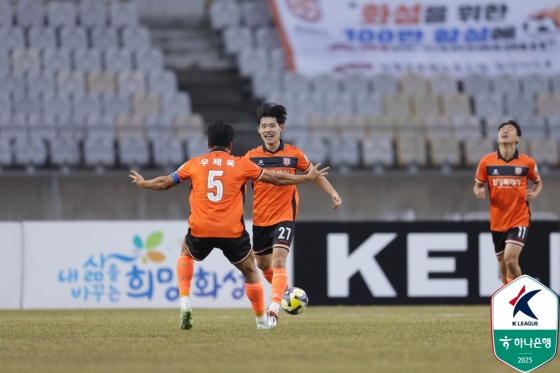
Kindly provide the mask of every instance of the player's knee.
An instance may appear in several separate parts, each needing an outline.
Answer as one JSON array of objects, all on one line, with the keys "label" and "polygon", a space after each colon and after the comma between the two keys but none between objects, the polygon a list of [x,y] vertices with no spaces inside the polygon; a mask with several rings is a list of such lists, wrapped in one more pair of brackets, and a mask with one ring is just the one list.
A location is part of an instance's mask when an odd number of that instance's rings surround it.
[{"label": "player's knee", "polygon": [[517,258],[512,256],[513,257],[509,257],[505,258],[505,264],[509,271],[510,270],[515,270],[513,269],[517,268],[518,264]]},{"label": "player's knee", "polygon": [[283,269],[286,267],[285,262],[283,259],[284,258],[274,258],[272,263],[272,267],[275,269]]}]

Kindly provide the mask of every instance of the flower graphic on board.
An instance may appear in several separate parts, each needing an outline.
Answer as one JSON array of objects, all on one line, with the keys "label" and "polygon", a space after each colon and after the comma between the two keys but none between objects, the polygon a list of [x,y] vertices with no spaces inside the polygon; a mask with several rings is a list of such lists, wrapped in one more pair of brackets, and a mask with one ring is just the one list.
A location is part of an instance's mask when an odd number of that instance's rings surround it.
[{"label": "flower graphic on board", "polygon": [[155,262],[161,262],[165,260],[165,256],[163,253],[153,250],[163,241],[163,233],[159,231],[155,231],[150,234],[144,242],[139,235],[135,235],[133,239],[134,246],[139,250],[144,250],[145,252],[142,258],[142,262],[146,264],[149,260]]}]

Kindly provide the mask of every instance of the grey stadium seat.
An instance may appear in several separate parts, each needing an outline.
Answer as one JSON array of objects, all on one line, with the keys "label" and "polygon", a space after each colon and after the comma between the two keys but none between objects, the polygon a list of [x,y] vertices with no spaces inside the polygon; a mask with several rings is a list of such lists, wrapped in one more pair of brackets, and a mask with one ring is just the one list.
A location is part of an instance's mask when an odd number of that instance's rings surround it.
[{"label": "grey stadium seat", "polygon": [[52,165],[61,167],[68,166],[78,166],[81,161],[81,156],[78,141],[70,138],[65,138],[63,137],[54,139],[51,144],[50,160]]},{"label": "grey stadium seat", "polygon": [[4,167],[8,167],[12,165],[13,159],[13,154],[12,147],[9,140],[7,138],[3,138],[0,132],[0,168]]},{"label": "grey stadium seat", "polygon": [[504,114],[504,102],[503,95],[498,93],[491,93],[486,92],[474,96],[474,108],[475,114],[479,117],[486,117],[497,114]]},{"label": "grey stadium seat", "polygon": [[547,137],[546,132],[546,128],[545,119],[542,117],[531,115],[519,120],[519,123],[522,127],[522,138],[525,140],[536,140],[543,139]]},{"label": "grey stadium seat", "polygon": [[25,39],[24,34],[22,29],[18,27],[13,27],[9,28],[0,28],[0,37],[1,45],[4,50],[10,50],[18,48],[25,48]]},{"label": "grey stadium seat", "polygon": [[324,95],[328,95],[335,94],[339,92],[339,86],[338,82],[333,75],[329,74],[321,74],[316,76],[312,79],[312,83],[314,88],[314,91],[318,94]]},{"label": "grey stadium seat", "polygon": [[110,4],[109,14],[110,16],[110,23],[115,27],[134,26],[138,24],[138,10],[135,2],[130,1],[128,2],[114,2]]},{"label": "grey stadium seat", "polygon": [[45,9],[42,3],[36,1],[30,0],[19,0],[16,4],[15,11],[16,9],[16,16],[17,24],[22,27],[40,26],[44,25],[45,21]]},{"label": "grey stadium seat", "polygon": [[42,58],[43,70],[45,73],[54,74],[60,71],[67,71],[72,69],[71,62],[70,54],[68,49],[45,49],[42,53]]},{"label": "grey stadium seat", "polygon": [[111,114],[107,113],[99,112],[92,112],[86,116],[84,123],[86,127],[93,128],[101,128],[114,129],[115,125],[115,116]]},{"label": "grey stadium seat", "polygon": [[383,167],[391,167],[394,163],[394,153],[391,136],[373,136],[363,140],[362,145],[362,154],[364,165],[378,168]]},{"label": "grey stadium seat", "polygon": [[268,2],[248,0],[241,3],[241,11],[243,23],[249,27],[253,27],[267,25],[271,24],[271,17],[270,10],[267,3]]},{"label": "grey stadium seat", "polygon": [[27,96],[22,97],[14,99],[13,104],[14,113],[38,113],[42,112],[42,104],[40,98],[34,98]]},{"label": "grey stadium seat", "polygon": [[142,166],[148,164],[150,160],[150,156],[149,151],[147,140],[140,137],[134,136],[127,136],[120,139],[118,143],[120,165],[127,166]]},{"label": "grey stadium seat", "polygon": [[162,52],[158,49],[152,48],[146,49],[140,49],[134,51],[134,65],[136,69],[146,72],[146,73],[160,71],[164,69],[164,63],[163,56]]},{"label": "grey stadium seat", "polygon": [[118,93],[126,95],[141,94],[146,91],[146,86],[144,73],[140,71],[126,71],[118,74],[117,78],[118,88]]},{"label": "grey stadium seat", "polygon": [[75,70],[83,72],[94,71],[102,71],[101,56],[101,51],[96,49],[81,48],[73,50],[73,66]]},{"label": "grey stadium seat", "polygon": [[146,27],[142,26],[131,26],[125,27],[122,31],[122,41],[123,47],[132,50],[137,50],[149,48],[151,47],[151,36],[149,31]]},{"label": "grey stadium seat", "polygon": [[327,159],[328,149],[323,139],[318,137],[312,137],[310,138],[301,138],[296,140],[294,145],[300,148],[311,162],[314,164],[319,163],[324,164]]},{"label": "grey stadium seat", "polygon": [[538,165],[545,166],[551,166],[553,167],[559,165],[559,154],[558,143],[556,139],[537,139],[530,141],[531,157],[536,161]]},{"label": "grey stadium seat", "polygon": [[132,61],[130,51],[126,49],[113,48],[109,48],[104,51],[104,65],[106,70],[113,72],[128,71],[132,70]]},{"label": "grey stadium seat", "polygon": [[542,93],[544,94],[549,93],[549,89],[548,80],[544,75],[538,74],[530,74],[522,77],[523,94],[527,96],[532,97]]},{"label": "grey stadium seat", "polygon": [[353,104],[351,95],[347,94],[341,94],[337,92],[334,92],[327,96],[326,97],[326,113],[331,115],[340,116],[349,115],[353,114]]},{"label": "grey stadium seat", "polygon": [[76,6],[73,2],[63,1],[50,1],[47,5],[47,14],[48,24],[52,27],[56,28],[66,26],[75,26],[77,19],[77,10]]},{"label": "grey stadium seat", "polygon": [[431,91],[434,95],[441,96],[448,94],[452,94],[457,93],[457,81],[455,77],[450,74],[441,73],[439,74],[435,74],[431,77],[430,82]]},{"label": "grey stadium seat", "polygon": [[102,111],[107,114],[110,114],[114,116],[130,114],[131,110],[131,101],[129,96],[108,94],[101,95]]},{"label": "grey stadium seat", "polygon": [[13,98],[17,98],[21,97],[25,95],[25,89],[24,76],[22,73],[15,72],[4,76],[0,76],[0,88],[2,92],[7,92],[11,94]]},{"label": "grey stadium seat", "polygon": [[426,166],[427,157],[426,144],[424,140],[420,138],[416,137],[410,138],[404,137],[406,138],[400,138],[397,142],[397,161],[400,166],[408,167],[410,171],[415,170],[416,167],[422,166]]},{"label": "grey stadium seat", "polygon": [[11,113],[12,111],[12,103],[11,98],[9,93],[7,92],[0,91],[0,113]]},{"label": "grey stadium seat", "polygon": [[179,140],[170,136],[164,136],[166,137],[161,137],[156,140],[152,141],[153,157],[154,165],[162,167],[178,166],[184,162],[185,158],[184,152],[183,145]]},{"label": "grey stadium seat", "polygon": [[88,39],[85,28],[68,25],[61,28],[60,33],[60,43],[61,47],[68,49],[85,49],[89,47]]},{"label": "grey stadium seat", "polygon": [[189,114],[192,112],[190,96],[186,92],[182,92],[163,96],[162,103],[163,113],[176,116]]},{"label": "grey stadium seat", "polygon": [[260,48],[264,48],[270,50],[281,47],[280,39],[279,39],[277,31],[274,27],[263,26],[256,29],[255,34],[255,38],[256,46]]},{"label": "grey stadium seat", "polygon": [[54,27],[33,27],[28,30],[28,44],[30,48],[39,49],[49,49],[56,48],[58,45]]},{"label": "grey stadium seat", "polygon": [[13,24],[13,16],[14,12],[12,7],[10,4],[7,0],[0,0],[0,29],[4,28],[4,29],[12,26]]},{"label": "grey stadium seat", "polygon": [[464,141],[472,139],[482,139],[482,130],[481,126],[480,119],[475,116],[469,115],[459,115],[450,119],[454,128],[455,138],[460,141]]},{"label": "grey stadium seat", "polygon": [[466,75],[463,79],[463,92],[470,96],[474,96],[478,94],[490,92],[490,81],[487,75],[480,74],[472,74]]},{"label": "grey stadium seat", "polygon": [[406,73],[401,76],[400,81],[403,93],[410,96],[417,96],[426,95],[428,87],[427,86],[427,82],[423,74],[419,73]]},{"label": "grey stadium seat", "polygon": [[39,51],[35,49],[14,49],[12,52],[12,63],[14,72],[39,72],[41,68],[41,61]]},{"label": "grey stadium seat", "polygon": [[560,140],[560,115],[555,115],[547,118],[549,137],[558,140]]},{"label": "grey stadium seat", "polygon": [[524,117],[527,115],[533,115],[535,112],[535,99],[531,96],[519,94],[515,96],[511,95],[507,96],[506,101],[506,113],[514,118]]},{"label": "grey stadium seat", "polygon": [[41,166],[45,165],[47,158],[47,149],[45,143],[38,139],[33,139],[29,138],[27,139],[20,139],[15,142],[14,151],[15,149],[15,164],[22,166],[32,167]]},{"label": "grey stadium seat", "polygon": [[9,54],[6,50],[0,49],[0,77],[8,75],[10,73],[11,67],[10,55]]},{"label": "grey stadium seat", "polygon": [[65,95],[69,95],[80,96],[85,94],[85,86],[84,77],[82,73],[78,72],[64,71],[60,71],[57,75],[57,84],[59,93]]},{"label": "grey stadium seat", "polygon": [[488,139],[475,139],[466,141],[465,146],[465,159],[467,167],[476,167],[482,157],[494,151],[494,144],[492,140]]},{"label": "grey stadium seat", "polygon": [[209,12],[211,27],[215,30],[221,30],[225,29],[229,27],[234,27],[239,25],[241,20],[241,9],[239,4],[234,0],[214,0],[210,5]]},{"label": "grey stadium seat", "polygon": [[119,42],[117,30],[116,28],[110,27],[99,26],[91,29],[91,44],[93,48],[104,49],[115,48],[119,48]]},{"label": "grey stadium seat", "polygon": [[207,142],[206,138],[201,135],[197,136],[192,136],[186,140],[186,150],[188,159],[206,154],[209,151],[207,146]]},{"label": "grey stadium seat", "polygon": [[240,74],[241,76],[246,77],[252,76],[257,74],[262,71],[267,71],[268,61],[268,55],[266,50],[262,48],[248,48],[241,51],[238,55],[238,63]]},{"label": "grey stadium seat", "polygon": [[282,80],[280,72],[262,72],[258,74],[253,76],[251,80],[252,90],[254,97],[259,98],[263,98],[272,92],[276,91],[280,89]]},{"label": "grey stadium seat", "polygon": [[80,23],[83,27],[96,27],[100,26],[103,27],[107,24],[108,14],[108,10],[106,6],[103,2],[96,0],[85,0],[80,3],[78,10],[79,17]]},{"label": "grey stadium seat", "polygon": [[275,72],[282,71],[286,70],[286,61],[284,52],[282,48],[275,48],[271,50],[270,49],[269,54],[270,68]]},{"label": "grey stadium seat", "polygon": [[285,91],[289,93],[298,94],[298,95],[305,94],[310,91],[310,83],[308,79],[305,75],[290,71],[288,71],[283,74],[283,86]]},{"label": "grey stadium seat", "polygon": [[550,79],[551,79],[551,83],[552,91],[554,94],[560,94],[560,74],[557,73],[557,74],[552,75]]},{"label": "grey stadium seat", "polygon": [[339,138],[341,137],[331,137],[328,142],[329,160],[329,165],[336,167],[355,167],[359,165],[360,161],[360,157],[359,142],[357,138],[347,137]]},{"label": "grey stadium seat", "polygon": [[101,103],[98,95],[82,95],[84,96],[71,97],[71,103],[73,108],[72,112],[79,115],[81,117],[85,117],[92,114],[101,113]]},{"label": "grey stadium seat", "polygon": [[245,49],[253,47],[252,35],[251,30],[247,27],[233,27],[225,30],[223,35],[225,46],[225,51],[230,54],[236,54],[240,52]]},{"label": "grey stadium seat", "polygon": [[495,77],[493,85],[494,87],[494,92],[503,96],[513,95],[517,95],[520,91],[520,83],[518,77],[512,74],[502,74]]},{"label": "grey stadium seat", "polygon": [[344,91],[351,94],[355,95],[359,97],[359,95],[366,95],[370,91],[370,87],[371,81],[366,76],[358,74],[351,74],[349,75],[345,75],[343,79],[343,83]]},{"label": "grey stadium seat", "polygon": [[377,74],[372,77],[372,84],[374,92],[380,94],[396,94],[398,91],[397,81],[394,76],[387,74]]},{"label": "grey stadium seat", "polygon": [[84,165],[96,167],[104,166],[111,167],[115,165],[115,155],[114,136],[114,132],[102,131],[104,132],[91,132],[84,142]]},{"label": "grey stadium seat", "polygon": [[148,75],[148,87],[150,92],[155,94],[164,95],[178,91],[177,90],[177,79],[175,74],[172,71],[164,70],[162,71],[157,71],[153,72]]},{"label": "grey stadium seat", "polygon": [[57,116],[61,120],[67,120],[70,116],[72,111],[71,108],[71,103],[67,96],[58,95],[54,95],[43,100],[44,110],[46,113],[50,113]]},{"label": "grey stadium seat", "polygon": [[363,117],[380,116],[383,114],[383,97],[378,94],[370,94],[366,95],[358,95],[356,98],[356,106],[357,114]]}]

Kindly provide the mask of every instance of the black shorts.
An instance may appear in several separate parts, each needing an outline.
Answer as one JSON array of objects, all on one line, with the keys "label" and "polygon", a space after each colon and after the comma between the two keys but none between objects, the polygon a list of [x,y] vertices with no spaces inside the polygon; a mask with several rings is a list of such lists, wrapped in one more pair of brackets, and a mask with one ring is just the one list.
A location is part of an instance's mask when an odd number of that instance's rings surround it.
[{"label": "black shorts", "polygon": [[295,223],[291,221],[284,221],[271,226],[253,226],[253,241],[254,251],[256,255],[267,255],[272,253],[273,247],[278,247],[283,248],[289,251],[292,241],[295,227]]},{"label": "black shorts", "polygon": [[191,235],[191,231],[190,228],[185,238],[187,249],[193,259],[199,261],[204,260],[212,251],[215,248],[221,249],[225,257],[233,264],[239,264],[249,257],[251,251],[251,244],[248,232],[245,230],[240,238],[198,238]]},{"label": "black shorts", "polygon": [[528,233],[528,227],[517,227],[504,232],[492,231],[492,237],[495,248],[496,255],[502,255],[504,252],[506,244],[512,243],[520,246],[524,247],[527,239]]}]

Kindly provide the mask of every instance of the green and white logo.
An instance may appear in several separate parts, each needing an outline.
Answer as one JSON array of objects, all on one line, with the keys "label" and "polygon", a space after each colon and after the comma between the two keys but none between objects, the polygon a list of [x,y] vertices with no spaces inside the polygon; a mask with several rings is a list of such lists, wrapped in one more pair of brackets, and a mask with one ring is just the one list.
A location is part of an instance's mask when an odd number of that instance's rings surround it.
[{"label": "green and white logo", "polygon": [[523,275],[497,291],[491,298],[491,320],[493,351],[497,359],[509,366],[521,372],[529,372],[552,360],[557,353],[558,333],[559,301],[556,293],[528,275]]}]

